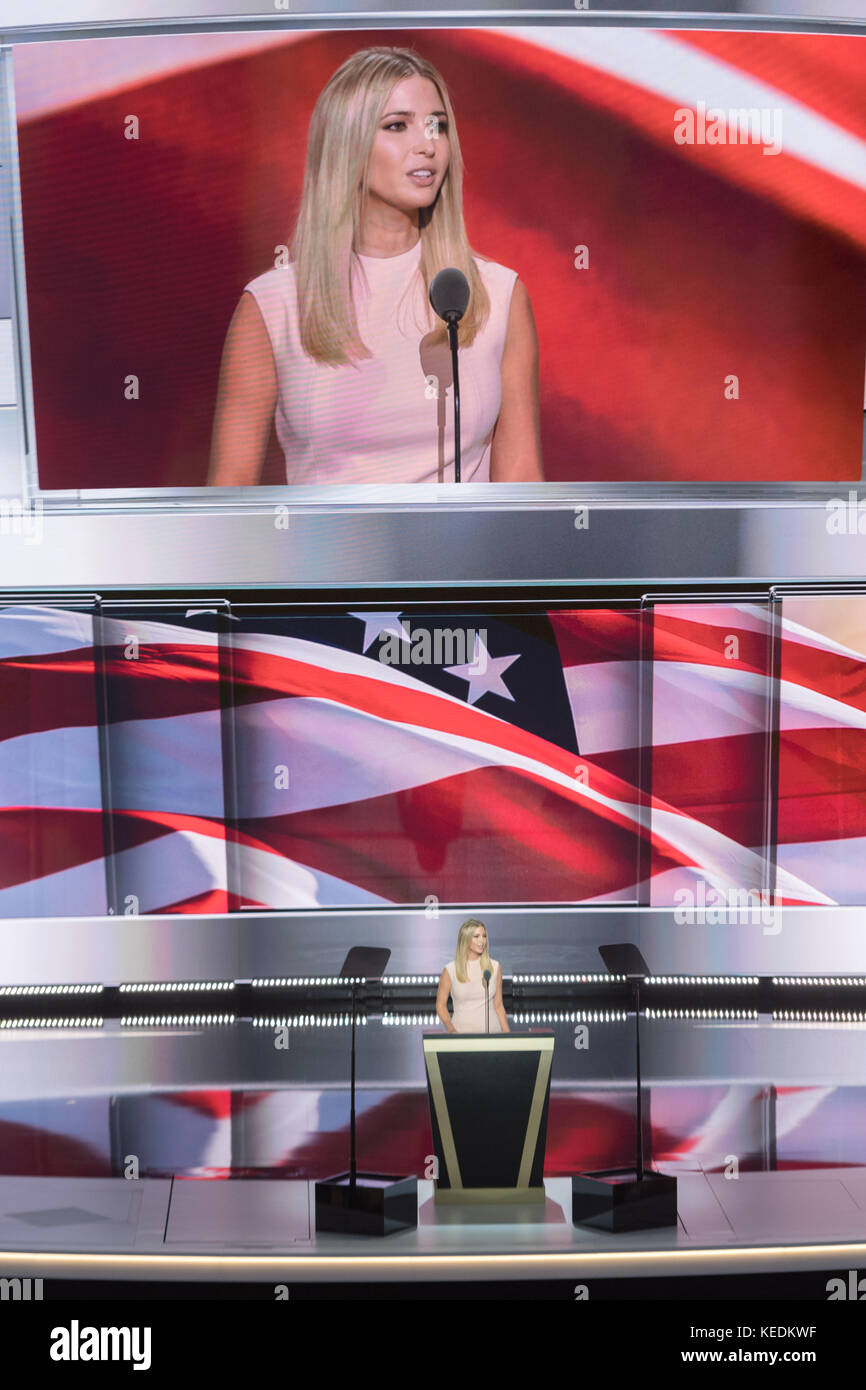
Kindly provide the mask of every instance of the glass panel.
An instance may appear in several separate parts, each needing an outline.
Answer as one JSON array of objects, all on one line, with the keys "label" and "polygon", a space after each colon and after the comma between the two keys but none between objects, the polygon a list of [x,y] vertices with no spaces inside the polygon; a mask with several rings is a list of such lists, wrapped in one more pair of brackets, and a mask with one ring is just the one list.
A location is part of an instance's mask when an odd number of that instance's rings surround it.
[{"label": "glass panel", "polygon": [[810,886],[813,901],[859,904],[866,902],[866,614],[866,594],[814,594],[782,597],[781,604],[779,752],[777,828],[779,872],[794,875]]},{"label": "glass panel", "polygon": [[[120,1177],[134,1154],[141,1176],[321,1178],[346,1168],[348,1153],[350,1027],[312,1021],[289,1028],[290,1045],[277,1051],[274,1028],[239,1021],[227,1027],[107,1027],[70,1044],[69,1031],[27,1028],[5,1034],[9,1062],[0,1078],[0,1173],[37,1176]],[[783,1023],[659,1019],[642,1024],[648,1149],[666,1171],[723,1172],[735,1153],[743,1170],[858,1165],[866,1163],[866,1087],[861,1083],[866,1062],[866,1025]],[[629,1163],[634,1143],[633,1022],[594,1023],[592,1047],[576,1050],[572,1021],[545,1023],[555,1034],[545,1172],[549,1176]],[[358,1031],[358,1160],[362,1169],[422,1175],[432,1148],[420,1025],[393,1027],[371,1016]],[[120,1076],[146,1079],[147,1085],[117,1085]]]},{"label": "glass panel", "polygon": [[291,907],[408,904],[634,901],[639,816],[634,771],[636,714],[634,672],[624,659],[637,635],[635,616],[610,610],[522,611],[288,613],[277,608],[253,613],[235,605],[232,643],[237,802],[238,877],[232,891],[243,906]]},{"label": "glass panel", "polygon": [[[768,602],[687,602],[648,605],[645,653],[649,656],[647,729],[648,749],[644,786],[651,790],[650,839],[645,859],[649,881],[642,886],[650,906],[676,906],[689,916],[683,920],[706,921],[706,911],[747,912],[771,907],[772,867],[767,848],[768,773],[770,749],[772,627]],[[799,889],[786,881],[778,886],[787,899],[799,900]]]},{"label": "glass panel", "polygon": [[92,612],[63,605],[7,604],[0,607],[0,819],[0,917],[84,916],[106,912],[105,858],[100,751]]},{"label": "glass panel", "polygon": [[122,915],[173,912],[224,912],[228,910],[222,708],[225,650],[220,637],[229,608],[222,600],[207,600],[205,605],[103,603],[100,608],[99,653],[104,705],[104,754],[107,773],[106,807],[109,833],[109,910]]}]

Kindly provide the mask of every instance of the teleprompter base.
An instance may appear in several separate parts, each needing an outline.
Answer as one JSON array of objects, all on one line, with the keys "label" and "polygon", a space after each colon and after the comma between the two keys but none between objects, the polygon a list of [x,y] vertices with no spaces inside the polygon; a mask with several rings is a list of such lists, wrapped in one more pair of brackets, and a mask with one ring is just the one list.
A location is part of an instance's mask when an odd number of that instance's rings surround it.
[{"label": "teleprompter base", "polygon": [[572,1224],[615,1232],[657,1228],[677,1224],[677,1177],[646,1170],[639,1176],[636,1169],[616,1169],[572,1176]]},{"label": "teleprompter base", "polygon": [[418,1223],[418,1178],[366,1173],[356,1175],[355,1186],[351,1184],[349,1173],[343,1173],[315,1183],[315,1227],[317,1232],[385,1236],[401,1230],[414,1229]]}]

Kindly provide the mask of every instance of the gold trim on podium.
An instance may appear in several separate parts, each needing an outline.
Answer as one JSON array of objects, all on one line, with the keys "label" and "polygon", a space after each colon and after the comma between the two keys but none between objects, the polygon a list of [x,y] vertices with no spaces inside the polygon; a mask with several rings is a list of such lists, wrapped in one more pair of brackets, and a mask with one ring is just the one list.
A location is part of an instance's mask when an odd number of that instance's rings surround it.
[{"label": "gold trim on podium", "polygon": [[458,1042],[452,1041],[454,1034],[445,1034],[440,1036],[426,1037],[422,1039],[425,1052],[435,1053],[441,1051],[453,1052],[464,1051],[489,1050],[489,1044],[492,1039],[500,1036],[509,1038],[508,1051],[532,1050],[540,1053],[548,1052],[552,1055],[554,1043],[554,1037],[540,1037],[531,1035],[495,1034],[468,1037]]},{"label": "gold trim on podium", "polygon": [[462,1188],[458,1190],[440,1189],[434,1181],[434,1200],[437,1204],[448,1205],[467,1205],[493,1203],[521,1204],[538,1202],[543,1203],[546,1198],[545,1187]]},{"label": "gold trim on podium", "polygon": [[517,1183],[517,1189],[527,1189],[538,1138],[543,1106],[552,1063],[553,1039],[551,1039],[551,1048],[540,1050],[534,1091],[528,1120],[524,1147]]},{"label": "gold trim on podium", "polygon": [[[430,1084],[450,1187],[455,1190],[461,1190],[463,1186],[444,1090],[436,1049],[431,1049],[427,1057],[427,1062]],[[424,1040],[425,1053],[428,1047]]]}]

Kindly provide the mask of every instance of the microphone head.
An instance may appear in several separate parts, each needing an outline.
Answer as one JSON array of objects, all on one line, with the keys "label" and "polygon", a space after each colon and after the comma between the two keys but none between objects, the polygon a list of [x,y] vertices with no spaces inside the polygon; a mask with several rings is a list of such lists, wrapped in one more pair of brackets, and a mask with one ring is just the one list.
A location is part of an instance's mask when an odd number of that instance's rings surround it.
[{"label": "microphone head", "polygon": [[458,268],[448,267],[438,272],[431,283],[429,291],[430,302],[437,315],[447,322],[449,317],[453,317],[457,322],[461,319],[469,303],[470,291],[468,280]]},{"label": "microphone head", "polygon": [[483,978],[485,986],[488,985],[491,978],[491,971],[488,969],[483,972]]}]

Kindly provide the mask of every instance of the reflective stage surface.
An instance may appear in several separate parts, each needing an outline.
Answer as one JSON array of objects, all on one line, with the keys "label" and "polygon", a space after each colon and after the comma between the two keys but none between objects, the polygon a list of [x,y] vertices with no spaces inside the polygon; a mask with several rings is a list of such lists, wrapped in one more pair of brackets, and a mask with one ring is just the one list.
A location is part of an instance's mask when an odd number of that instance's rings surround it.
[{"label": "reflective stage surface", "polygon": [[474,1208],[435,1210],[431,1182],[420,1180],[418,1229],[395,1234],[382,1241],[313,1232],[313,1186],[303,1181],[206,1183],[144,1180],[133,1185],[121,1179],[0,1179],[0,1268],[7,1277],[205,1279],[216,1272],[234,1280],[321,1279],[366,1280],[375,1272],[380,1279],[615,1278],[807,1271],[844,1270],[866,1257],[866,1167],[777,1173],[746,1173],[734,1183],[717,1174],[688,1173],[678,1179],[678,1227],[647,1232],[611,1234],[572,1226],[570,1180],[546,1178],[546,1203],[532,1216],[528,1209]]}]

